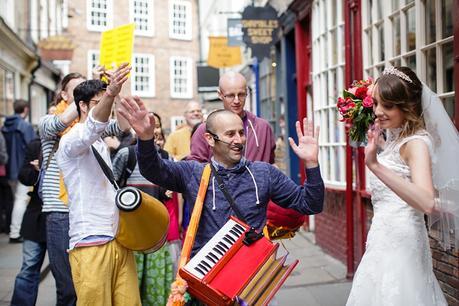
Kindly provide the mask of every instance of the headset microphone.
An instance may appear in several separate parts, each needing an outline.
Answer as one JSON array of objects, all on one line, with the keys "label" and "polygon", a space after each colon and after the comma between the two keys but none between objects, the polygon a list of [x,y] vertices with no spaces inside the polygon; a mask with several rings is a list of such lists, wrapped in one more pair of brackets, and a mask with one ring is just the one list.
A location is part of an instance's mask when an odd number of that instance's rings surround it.
[{"label": "headset microphone", "polygon": [[219,139],[219,136],[209,131],[207,131],[213,138],[216,141],[218,141],[225,144],[229,146],[232,146],[240,150],[242,150],[244,146],[241,144],[237,143],[233,144]]}]

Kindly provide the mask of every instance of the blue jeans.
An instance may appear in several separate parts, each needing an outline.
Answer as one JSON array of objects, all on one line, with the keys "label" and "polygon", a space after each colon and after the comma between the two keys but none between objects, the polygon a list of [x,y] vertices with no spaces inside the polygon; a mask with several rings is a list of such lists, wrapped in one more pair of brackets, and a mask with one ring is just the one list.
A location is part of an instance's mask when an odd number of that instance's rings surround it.
[{"label": "blue jeans", "polygon": [[69,217],[68,213],[51,212],[47,214],[46,223],[46,228],[47,244],[50,267],[56,283],[57,303],[58,306],[71,305],[76,305],[76,295],[73,283],[70,265],[67,250],[69,246]]},{"label": "blue jeans", "polygon": [[24,240],[23,245],[23,263],[20,271],[16,277],[11,304],[13,306],[34,306],[36,302],[40,280],[40,272],[44,259],[46,251],[46,243],[41,243],[29,240]]}]

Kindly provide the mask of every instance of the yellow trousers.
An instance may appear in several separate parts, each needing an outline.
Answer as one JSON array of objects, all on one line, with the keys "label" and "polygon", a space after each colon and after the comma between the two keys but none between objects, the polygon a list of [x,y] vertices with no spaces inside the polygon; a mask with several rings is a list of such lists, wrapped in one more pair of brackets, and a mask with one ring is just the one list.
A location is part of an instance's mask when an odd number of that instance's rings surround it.
[{"label": "yellow trousers", "polygon": [[78,306],[97,305],[105,306],[117,305],[121,306],[130,305],[136,306],[141,304],[139,292],[136,268],[133,252],[120,245],[116,240],[112,241],[103,245],[83,247],[76,248],[70,251],[69,257],[71,266],[73,280],[76,292]]}]

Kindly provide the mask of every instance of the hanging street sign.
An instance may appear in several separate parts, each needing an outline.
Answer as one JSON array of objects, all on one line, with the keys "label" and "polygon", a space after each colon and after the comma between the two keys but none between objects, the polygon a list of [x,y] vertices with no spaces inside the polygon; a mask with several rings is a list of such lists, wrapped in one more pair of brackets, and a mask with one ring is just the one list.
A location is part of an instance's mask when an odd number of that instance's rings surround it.
[{"label": "hanging street sign", "polygon": [[242,13],[242,30],[244,34],[243,39],[244,43],[252,50],[252,55],[261,61],[265,57],[269,57],[270,53],[270,48],[277,34],[279,27],[279,22],[277,16],[277,12],[270,4],[263,7],[247,6]]}]

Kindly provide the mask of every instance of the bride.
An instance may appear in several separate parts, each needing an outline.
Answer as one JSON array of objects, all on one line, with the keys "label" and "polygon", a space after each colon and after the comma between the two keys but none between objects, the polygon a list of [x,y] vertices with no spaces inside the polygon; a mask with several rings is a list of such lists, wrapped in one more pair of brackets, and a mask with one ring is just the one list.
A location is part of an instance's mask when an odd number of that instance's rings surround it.
[{"label": "bride", "polygon": [[[455,201],[444,201],[445,197],[458,192],[458,181],[457,162],[454,169],[449,169],[446,183],[442,180],[446,174],[438,172],[444,154],[451,149],[456,155],[459,150],[457,131],[446,114],[440,101],[418,78],[412,70],[406,67],[391,67],[385,69],[373,88],[373,107],[376,118],[375,129],[368,132],[368,144],[365,150],[365,162],[370,170],[370,185],[374,215],[367,239],[366,251],[355,274],[351,292],[346,305],[404,305],[448,305],[432,269],[432,262],[428,236],[424,218],[424,214],[430,215],[431,221],[458,221],[457,210],[454,215],[440,213]],[[382,152],[377,155],[380,129],[385,129],[387,138]],[[443,232],[443,246],[448,247],[453,238],[448,236],[449,230]]]}]

